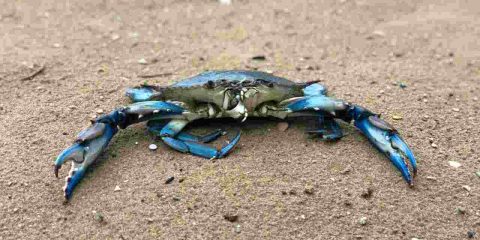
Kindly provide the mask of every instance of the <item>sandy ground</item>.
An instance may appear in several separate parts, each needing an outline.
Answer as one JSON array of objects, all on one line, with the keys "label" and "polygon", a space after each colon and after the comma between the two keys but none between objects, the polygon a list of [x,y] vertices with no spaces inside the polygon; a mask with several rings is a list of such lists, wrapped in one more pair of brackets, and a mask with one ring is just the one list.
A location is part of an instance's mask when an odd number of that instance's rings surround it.
[{"label": "sandy ground", "polygon": [[[465,1],[414,0],[408,1],[325,0],[319,1],[235,1],[229,6],[220,5],[217,1],[19,1],[1,0],[0,13],[0,239],[414,239],[466,239],[468,231],[480,232],[480,178],[474,174],[480,170],[479,146],[480,142],[479,103],[480,79],[480,4],[477,0]],[[248,69],[257,68],[299,81],[322,80],[334,96],[366,106],[394,124],[414,150],[419,162],[419,172],[414,190],[408,187],[388,160],[380,154],[352,127],[345,127],[348,136],[334,144],[308,139],[304,133],[305,124],[293,124],[285,133],[276,129],[276,122],[248,121],[240,126],[234,121],[196,124],[212,129],[220,125],[231,130],[241,126],[244,131],[239,147],[228,157],[214,162],[175,152],[160,143],[158,151],[152,152],[146,147],[154,141],[141,124],[118,133],[107,152],[86,176],[69,204],[63,205],[62,185],[69,166],[62,169],[60,180],[54,177],[52,167],[55,156],[70,144],[79,131],[89,125],[89,119],[100,109],[107,111],[127,103],[123,93],[127,87],[143,83],[142,74],[165,74],[159,77],[147,79],[148,83],[165,85],[208,69]],[[45,70],[31,79],[24,79],[41,67]],[[251,61],[255,55],[266,55],[266,61]],[[228,215],[239,216],[235,223],[225,220]],[[166,186],[165,179],[175,175],[174,182]],[[449,160],[462,164],[459,168],[449,166]],[[361,217],[367,217],[367,225],[358,224]],[[97,221],[100,213],[105,220]],[[314,194],[304,193],[310,188]],[[393,115],[404,119],[393,120]]]}]

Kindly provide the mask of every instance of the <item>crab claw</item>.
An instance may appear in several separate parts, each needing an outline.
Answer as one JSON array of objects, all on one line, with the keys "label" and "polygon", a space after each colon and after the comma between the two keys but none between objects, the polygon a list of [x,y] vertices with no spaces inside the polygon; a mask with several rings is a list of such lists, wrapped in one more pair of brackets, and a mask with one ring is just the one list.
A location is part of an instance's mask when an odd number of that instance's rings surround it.
[{"label": "crab claw", "polygon": [[54,169],[55,176],[58,177],[58,172],[64,162],[68,160],[72,160],[72,166],[68,176],[66,178],[66,183],[64,187],[64,195],[67,201],[71,198],[74,189],[84,176],[85,173],[88,167],[94,162],[107,146],[114,134],[118,131],[116,126],[107,123],[95,122],[93,125],[81,132],[77,137],[74,144],[60,153],[55,162]]},{"label": "crab claw", "polygon": [[[417,168],[416,160],[411,150],[392,126],[380,118],[376,115],[372,114],[372,115],[360,117],[354,123],[357,128],[362,132],[377,149],[386,155],[400,172],[407,183],[411,186],[413,186],[413,178],[416,174]],[[406,161],[409,160],[410,164]]]},{"label": "crab claw", "polygon": [[178,151],[202,157],[209,159],[215,159],[222,158],[229,154],[233,149],[240,139],[241,133],[239,130],[236,135],[221,148],[219,149],[210,146],[194,141],[185,140],[181,140],[170,137],[162,137],[162,140],[168,145]]},{"label": "crab claw", "polygon": [[145,85],[141,86],[127,89],[126,94],[126,96],[130,98],[133,102],[137,102],[148,101],[160,96],[161,96],[161,92],[157,91],[157,89],[153,86]]}]

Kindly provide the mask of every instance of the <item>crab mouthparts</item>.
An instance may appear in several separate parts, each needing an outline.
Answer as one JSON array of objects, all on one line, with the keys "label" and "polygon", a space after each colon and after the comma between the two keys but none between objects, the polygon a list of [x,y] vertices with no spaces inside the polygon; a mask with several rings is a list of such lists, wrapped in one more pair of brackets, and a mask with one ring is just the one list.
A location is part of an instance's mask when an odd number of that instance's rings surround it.
[{"label": "crab mouthparts", "polygon": [[240,121],[244,122],[246,119],[248,115],[248,113],[247,109],[243,103],[243,101],[238,101],[238,104],[232,109],[226,112],[230,115],[230,116],[237,119],[241,117],[243,117],[244,118]]},{"label": "crab mouthparts", "polygon": [[[248,111],[243,102],[244,100],[244,91],[240,91],[240,94],[236,95],[231,99],[236,99],[237,105],[236,103],[235,107],[225,112],[231,117],[237,119],[243,117],[242,122],[243,122],[247,119],[248,115]],[[226,93],[224,103],[224,108],[228,110],[228,103],[231,102],[228,96]]]}]

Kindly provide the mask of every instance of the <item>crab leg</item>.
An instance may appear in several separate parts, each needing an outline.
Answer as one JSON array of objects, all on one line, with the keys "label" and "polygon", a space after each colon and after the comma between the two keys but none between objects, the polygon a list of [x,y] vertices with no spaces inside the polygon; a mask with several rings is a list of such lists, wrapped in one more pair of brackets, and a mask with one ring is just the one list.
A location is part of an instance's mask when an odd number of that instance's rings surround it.
[{"label": "crab leg", "polygon": [[131,88],[129,88],[126,92],[126,96],[130,98],[133,102],[138,102],[154,100],[158,100],[159,97],[160,99],[161,93],[156,87],[148,85],[140,85],[142,86]]},{"label": "crab leg", "polygon": [[[373,113],[365,108],[325,96],[320,95],[318,96],[308,96],[291,100],[284,103],[287,112],[312,111],[325,113],[342,120],[348,122],[354,121],[354,125],[361,131],[378,150],[386,155],[394,165],[401,173],[406,182],[413,187],[413,178],[417,172],[416,160],[411,150],[399,135],[398,131],[393,128],[390,124],[379,118],[379,115]],[[410,163],[411,171],[407,162],[407,158]]]},{"label": "crab leg", "polygon": [[[182,130],[189,122],[185,120],[172,120],[159,131],[161,132],[156,131],[157,133],[166,144],[176,150],[185,153],[192,153],[190,154],[210,159],[217,158],[221,158],[227,155],[234,147],[238,142],[240,138],[240,132],[237,133],[235,137],[220,149],[217,149],[207,145],[201,143],[197,139],[193,139],[191,135],[190,136],[183,134],[180,136]],[[206,139],[209,140],[218,137],[217,134],[213,133]]]},{"label": "crab leg", "polygon": [[[226,134],[225,130],[220,129],[216,129],[218,130],[213,131],[202,136],[199,136],[187,133],[183,131],[179,132],[175,137],[179,140],[184,141],[196,142],[201,143],[208,143],[213,141],[217,139],[221,136]],[[162,123],[154,120],[147,122],[147,126],[148,130],[154,134],[158,135],[160,138],[160,133],[162,129],[166,126],[166,123]]]},{"label": "crab leg", "polygon": [[72,167],[66,179],[66,183],[64,189],[64,195],[67,201],[71,198],[74,189],[83,177],[87,169],[100,155],[108,145],[113,136],[117,133],[118,128],[125,128],[132,124],[148,120],[152,118],[170,118],[175,115],[181,115],[184,111],[184,109],[176,105],[170,103],[158,101],[147,101],[132,104],[126,107],[115,110],[94,120],[91,126],[79,133],[73,145],[61,152],[55,161],[54,170],[55,175],[58,177],[58,172],[64,162],[68,160],[72,160]]},{"label": "crab leg", "polygon": [[339,125],[334,118],[330,115],[320,114],[318,117],[318,129],[307,131],[308,133],[315,134],[319,136],[321,140],[332,141],[341,139],[343,136],[343,132]]}]

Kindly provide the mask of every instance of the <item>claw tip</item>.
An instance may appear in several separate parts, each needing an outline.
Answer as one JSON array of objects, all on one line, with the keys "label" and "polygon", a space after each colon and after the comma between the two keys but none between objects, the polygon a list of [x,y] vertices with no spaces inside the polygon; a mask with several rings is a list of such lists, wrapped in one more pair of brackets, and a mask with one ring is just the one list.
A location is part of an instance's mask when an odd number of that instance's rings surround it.
[{"label": "claw tip", "polygon": [[58,178],[58,174],[59,170],[61,167],[62,166],[54,165],[54,173],[56,178]]}]

